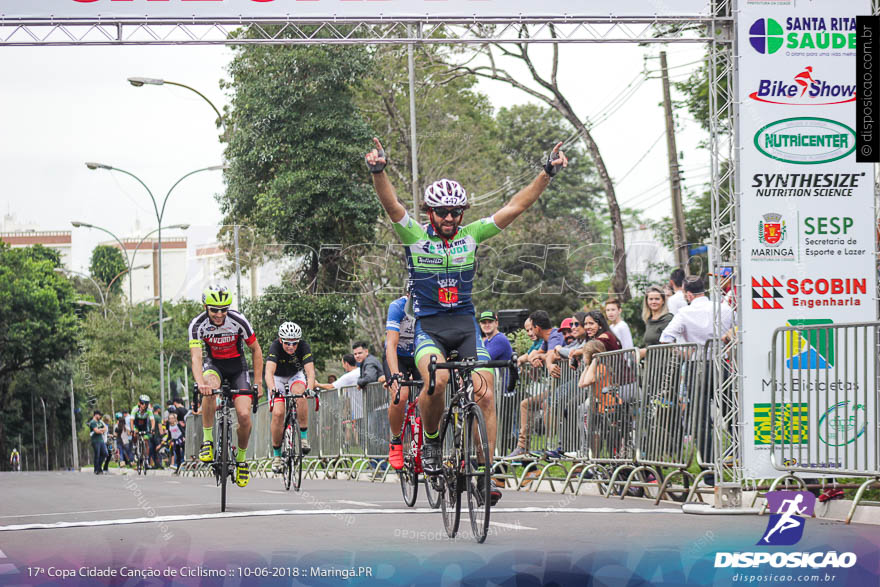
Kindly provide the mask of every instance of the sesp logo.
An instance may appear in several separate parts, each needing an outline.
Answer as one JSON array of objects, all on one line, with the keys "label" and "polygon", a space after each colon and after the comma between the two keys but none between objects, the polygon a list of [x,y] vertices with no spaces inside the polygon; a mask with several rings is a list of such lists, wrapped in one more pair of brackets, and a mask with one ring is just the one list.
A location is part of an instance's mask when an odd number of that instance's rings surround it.
[{"label": "sesp logo", "polygon": [[756,545],[790,546],[797,543],[802,537],[805,524],[804,516],[813,517],[816,499],[813,494],[807,491],[774,491],[766,493],[766,498],[771,515],[763,536]]},{"label": "sesp logo", "polygon": [[756,20],[751,26],[749,30],[749,41],[751,45],[758,53],[765,54],[772,54],[779,50],[783,45],[784,39],[784,31],[781,25],[775,20],[770,18]]}]

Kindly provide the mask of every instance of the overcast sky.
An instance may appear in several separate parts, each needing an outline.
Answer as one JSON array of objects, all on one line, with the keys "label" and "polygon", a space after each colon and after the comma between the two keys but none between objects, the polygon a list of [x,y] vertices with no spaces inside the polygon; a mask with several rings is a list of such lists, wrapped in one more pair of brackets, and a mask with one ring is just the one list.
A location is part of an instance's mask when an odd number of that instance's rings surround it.
[{"label": "overcast sky", "polygon": [[[221,47],[2,47],[0,63],[0,118],[3,130],[0,145],[0,213],[11,213],[19,223],[32,223],[42,230],[69,230],[71,219],[103,226],[121,236],[132,235],[139,221],[142,231],[157,227],[152,204],[142,187],[122,174],[88,170],[83,162],[98,161],[129,170],[144,180],[160,201],[174,182],[188,171],[223,162],[213,110],[195,94],[173,86],[133,88],[125,79],[131,76],[157,77],[188,84],[204,92],[221,110],[228,97],[220,91],[219,80],[225,77],[231,50]],[[645,68],[644,56],[656,56],[660,47],[584,44],[561,47],[559,82],[580,117],[594,117],[621,92],[630,99],[596,128],[594,133],[612,176],[620,181],[617,195],[621,205],[645,208],[648,218],[669,215],[668,174],[660,80],[631,83]],[[221,172],[208,172],[188,179],[172,193],[162,224],[190,223],[190,240],[209,243],[221,217],[214,195],[223,190]],[[696,148],[706,137],[685,111],[678,111],[678,149],[686,154],[682,163],[686,186],[697,189],[708,179],[708,152]],[[682,79],[704,55],[701,45],[683,44],[667,47],[673,80]],[[98,231],[74,228],[74,269],[86,267],[92,246],[108,238]],[[497,108],[530,101],[527,95],[498,82],[484,82],[479,86]],[[532,49],[538,63],[547,45]],[[659,60],[648,59],[648,68],[658,70]]]}]

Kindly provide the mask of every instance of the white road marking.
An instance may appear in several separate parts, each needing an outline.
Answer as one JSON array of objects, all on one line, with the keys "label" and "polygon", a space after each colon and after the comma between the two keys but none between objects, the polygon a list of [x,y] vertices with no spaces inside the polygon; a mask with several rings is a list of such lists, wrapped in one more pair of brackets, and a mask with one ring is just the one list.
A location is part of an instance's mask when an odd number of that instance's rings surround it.
[{"label": "white road marking", "polygon": [[338,503],[342,503],[345,504],[362,506],[373,507],[378,507],[378,504],[365,502],[346,500],[334,500]]},{"label": "white road marking", "polygon": [[537,528],[530,527],[517,524],[510,524],[492,521],[488,523],[493,526],[517,530],[537,530]]},{"label": "white road marking", "polygon": [[[172,515],[126,519],[61,522],[43,524],[39,523],[0,526],[0,532],[39,529],[59,529],[63,528],[126,525],[142,523],[157,523],[252,517],[263,517],[281,515],[352,515],[405,513],[406,515],[427,514],[436,515],[437,510],[429,508],[408,508],[404,509],[306,509],[292,510],[288,509],[184,515]],[[493,508],[495,513],[583,513],[622,514],[626,513],[647,514],[682,514],[681,509],[662,508],[652,509],[628,508],[554,508],[527,507],[523,508]]]},{"label": "white road marking", "polygon": [[274,494],[279,494],[283,495],[288,493],[287,491],[275,490],[258,490],[263,493]]},{"label": "white road marking", "polygon": [[[123,508],[109,509],[93,510],[75,511],[48,513],[37,513],[14,515],[4,516],[0,516],[0,519],[14,518],[38,517],[64,515],[74,515],[94,513],[129,511],[136,511],[144,509],[140,507],[134,508]],[[197,504],[189,504],[154,506],[153,509],[164,509],[175,508],[196,507],[203,506],[208,504],[202,503]]]},{"label": "white road marking", "polygon": [[181,484],[181,482],[179,481],[168,481],[165,483],[170,484]]}]

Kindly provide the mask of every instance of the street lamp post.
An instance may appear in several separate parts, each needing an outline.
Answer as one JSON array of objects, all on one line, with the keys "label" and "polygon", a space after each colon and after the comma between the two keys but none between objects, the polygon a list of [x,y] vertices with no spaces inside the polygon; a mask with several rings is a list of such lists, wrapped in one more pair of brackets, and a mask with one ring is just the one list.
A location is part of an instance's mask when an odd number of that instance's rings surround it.
[{"label": "street lamp post", "polygon": [[[72,221],[71,224],[75,227],[93,228],[104,232],[112,237],[118,244],[129,268],[129,322],[130,328],[133,327],[131,312],[133,305],[133,276],[132,272],[137,269],[150,267],[147,265],[132,267],[136,254],[140,247],[147,238],[159,230],[155,229],[149,232],[139,241],[130,258],[128,256],[125,251],[125,246],[121,239],[112,232],[105,228],[88,223],[79,221]],[[173,229],[179,229],[186,230],[191,226],[188,224],[177,224],[168,226],[162,228],[166,230]]]},{"label": "street lamp post", "polygon": [[[99,294],[103,308],[103,312],[104,318],[107,318],[107,306],[103,291],[99,284],[90,276],[88,274],[64,268],[54,268],[55,273],[68,273],[78,275],[89,279],[95,286]],[[77,300],[77,304],[83,301]],[[83,305],[92,305],[90,304],[80,304]]]},{"label": "street lamp post", "polygon": [[[221,127],[222,135],[224,139],[228,139],[227,132],[226,122],[219,110],[211,100],[201,92],[190,86],[180,83],[159,78],[137,77],[126,78],[130,84],[135,87],[142,87],[146,85],[154,85],[158,86],[167,85],[183,88],[196,94],[206,102],[213,110],[217,117],[216,123]],[[239,231],[239,227],[237,223],[234,226],[235,261],[237,296],[238,304],[241,304],[241,274],[238,245]],[[252,296],[256,296],[256,292],[252,291]],[[255,270],[252,266],[251,271]]]},{"label": "street lamp post", "polygon": [[164,341],[163,318],[162,263],[162,222],[168,199],[176,187],[183,181],[192,175],[202,172],[224,169],[224,165],[217,165],[197,169],[187,173],[177,180],[168,191],[163,199],[161,209],[159,207],[155,197],[150,189],[139,177],[128,171],[102,163],[86,162],[86,166],[92,170],[100,169],[110,171],[118,171],[136,180],[147,192],[153,202],[158,228],[158,270],[159,324],[160,360],[160,385],[162,401],[164,403],[165,388],[164,381]]}]

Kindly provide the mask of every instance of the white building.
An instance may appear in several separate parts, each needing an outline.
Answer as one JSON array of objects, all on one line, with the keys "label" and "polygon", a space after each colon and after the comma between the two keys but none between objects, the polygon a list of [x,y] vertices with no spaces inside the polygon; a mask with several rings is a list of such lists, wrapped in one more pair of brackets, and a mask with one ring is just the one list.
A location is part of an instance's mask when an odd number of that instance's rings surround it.
[{"label": "white building", "polygon": [[31,229],[23,231],[6,231],[0,232],[0,240],[10,245],[15,248],[27,247],[39,244],[57,251],[61,254],[61,262],[63,267],[68,270],[72,268],[72,244],[71,231],[39,231]]}]

